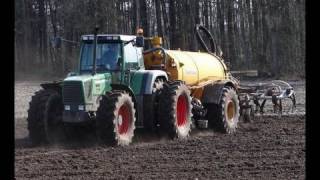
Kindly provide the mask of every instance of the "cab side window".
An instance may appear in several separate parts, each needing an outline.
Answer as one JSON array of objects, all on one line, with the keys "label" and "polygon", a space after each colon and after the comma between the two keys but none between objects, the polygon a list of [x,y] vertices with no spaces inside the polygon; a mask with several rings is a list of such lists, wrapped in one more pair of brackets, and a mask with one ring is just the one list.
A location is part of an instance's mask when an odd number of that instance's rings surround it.
[{"label": "cab side window", "polygon": [[124,46],[124,53],[125,63],[127,68],[136,68],[138,65],[138,58],[137,51],[135,47],[133,47],[132,43],[129,43]]}]

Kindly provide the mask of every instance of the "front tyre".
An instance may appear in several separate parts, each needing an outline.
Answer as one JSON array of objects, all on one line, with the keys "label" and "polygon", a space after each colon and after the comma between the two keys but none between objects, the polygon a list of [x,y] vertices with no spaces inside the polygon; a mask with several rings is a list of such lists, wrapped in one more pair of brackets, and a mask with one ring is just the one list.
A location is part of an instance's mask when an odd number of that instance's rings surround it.
[{"label": "front tyre", "polygon": [[107,144],[124,146],[125,145],[129,145],[132,141],[134,134],[136,117],[135,116],[135,110],[133,101],[129,94],[123,91],[111,91],[102,97],[96,116],[96,127],[98,139],[102,142]]}]

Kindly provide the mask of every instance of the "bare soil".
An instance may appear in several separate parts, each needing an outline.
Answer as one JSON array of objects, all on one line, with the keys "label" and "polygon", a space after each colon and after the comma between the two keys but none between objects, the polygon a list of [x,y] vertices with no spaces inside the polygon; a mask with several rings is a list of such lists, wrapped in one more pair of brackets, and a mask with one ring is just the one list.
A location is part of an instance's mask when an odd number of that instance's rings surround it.
[{"label": "bare soil", "polygon": [[208,130],[202,131],[194,130],[188,140],[169,140],[165,138],[160,138],[154,135],[141,132],[137,132],[133,144],[127,147],[110,147],[97,144],[93,138],[89,138],[68,143],[34,147],[30,146],[26,120],[28,105],[32,95],[36,90],[40,89],[39,82],[31,81],[16,81],[15,87],[15,179],[200,179],[305,179],[305,83],[300,81],[296,82],[291,82],[297,93],[297,106],[298,113],[294,115],[285,115],[281,117],[273,115],[259,116],[251,123],[240,122],[238,131],[232,135],[222,134]]}]

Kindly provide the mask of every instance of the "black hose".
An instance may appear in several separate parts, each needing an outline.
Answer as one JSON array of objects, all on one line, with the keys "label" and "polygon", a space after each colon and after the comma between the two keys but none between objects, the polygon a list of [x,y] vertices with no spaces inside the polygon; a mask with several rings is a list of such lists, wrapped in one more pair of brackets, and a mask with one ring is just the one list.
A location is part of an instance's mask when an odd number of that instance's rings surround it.
[{"label": "black hose", "polygon": [[[197,24],[195,27],[196,36],[199,42],[203,49],[204,49],[209,53],[215,53],[216,51],[216,44],[213,37],[209,31],[204,26]],[[207,38],[209,38],[210,43],[211,47],[211,50],[208,49],[210,48],[208,48],[200,34],[200,30],[201,30],[206,34]]]},{"label": "black hose", "polygon": [[[221,58],[217,58],[220,63],[221,63],[224,68],[225,66],[225,63],[224,65],[223,59],[219,59],[222,58],[221,55],[222,54],[220,49],[217,49],[217,48],[216,44],[212,35],[204,26],[197,24],[195,27],[196,36],[199,42],[203,49],[205,49],[208,53],[212,55],[216,55],[220,57]],[[211,47],[211,50],[209,50],[209,49],[201,36],[199,31],[202,30],[206,35],[209,39]],[[225,76],[227,74],[227,70],[225,67],[224,69]],[[218,51],[218,54],[216,54],[216,51]]]}]

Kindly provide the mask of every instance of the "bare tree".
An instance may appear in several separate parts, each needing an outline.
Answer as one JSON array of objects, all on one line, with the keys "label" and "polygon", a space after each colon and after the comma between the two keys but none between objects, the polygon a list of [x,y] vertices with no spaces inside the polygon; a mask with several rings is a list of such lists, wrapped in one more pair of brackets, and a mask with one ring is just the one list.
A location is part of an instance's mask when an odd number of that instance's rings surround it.
[{"label": "bare tree", "polygon": [[194,25],[200,23],[208,28],[221,48],[227,61],[231,62],[231,69],[248,69],[253,68],[280,76],[293,75],[304,77],[305,45],[305,13],[304,0],[294,1],[288,0],[278,1],[256,0],[135,0],[112,0],[108,1],[98,0],[71,0],[67,1],[55,0],[15,0],[15,65],[17,71],[33,72],[35,67],[51,73],[62,75],[77,67],[79,47],[68,44],[63,44],[61,49],[54,48],[51,44],[52,38],[59,36],[72,41],[78,41],[81,34],[91,33],[94,26],[99,25],[102,33],[135,34],[137,27],[143,28],[145,36],[151,36],[158,35],[164,37],[166,48],[198,51],[199,47],[194,34]]}]

